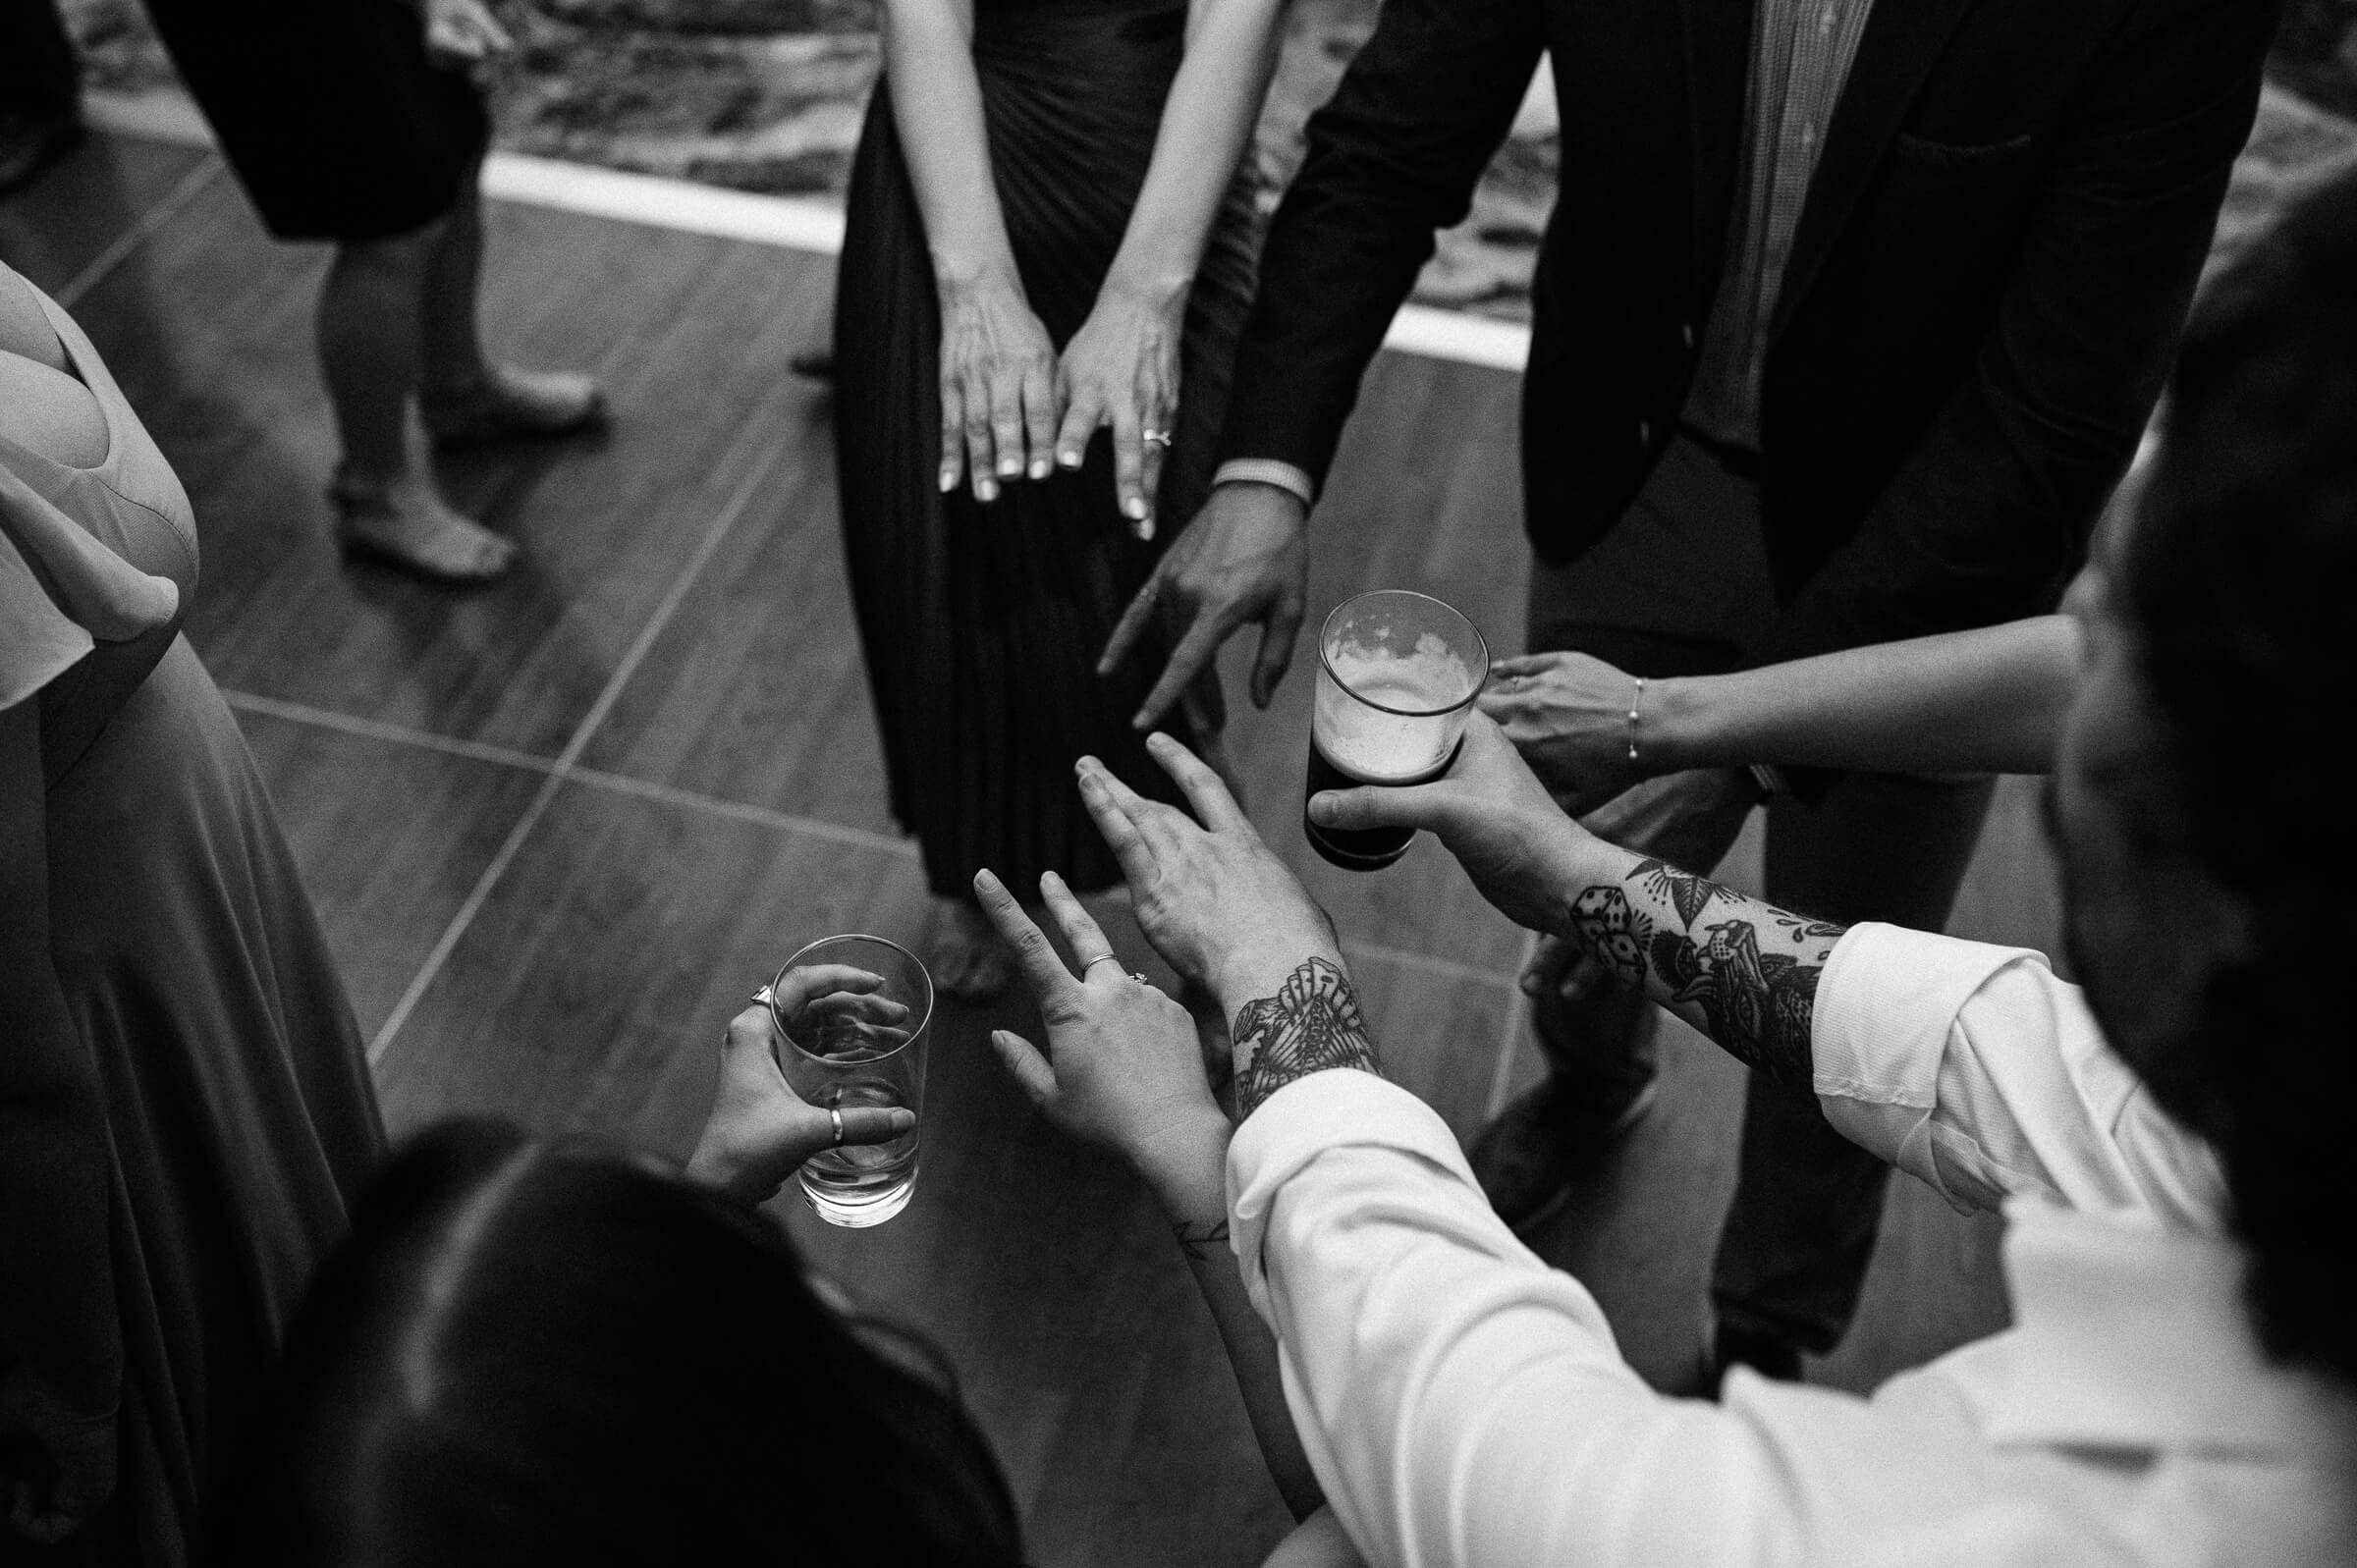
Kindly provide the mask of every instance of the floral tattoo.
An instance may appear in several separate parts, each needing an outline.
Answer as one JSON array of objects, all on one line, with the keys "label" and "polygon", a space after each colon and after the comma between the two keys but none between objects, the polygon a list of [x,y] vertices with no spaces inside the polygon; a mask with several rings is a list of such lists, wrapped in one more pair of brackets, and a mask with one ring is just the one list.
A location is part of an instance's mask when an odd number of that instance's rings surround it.
[{"label": "floral tattoo", "polygon": [[1339,964],[1314,956],[1291,973],[1277,996],[1251,1000],[1238,1010],[1232,1031],[1238,1116],[1247,1116],[1281,1087],[1313,1072],[1341,1067],[1380,1072],[1352,988]]}]

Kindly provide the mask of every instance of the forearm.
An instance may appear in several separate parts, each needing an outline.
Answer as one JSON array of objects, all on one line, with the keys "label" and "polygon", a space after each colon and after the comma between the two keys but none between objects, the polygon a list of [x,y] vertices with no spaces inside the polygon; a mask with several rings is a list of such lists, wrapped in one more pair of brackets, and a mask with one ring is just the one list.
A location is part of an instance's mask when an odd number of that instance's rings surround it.
[{"label": "forearm", "polygon": [[2056,614],[1960,632],[1862,647],[1724,676],[1651,682],[1652,710],[1643,717],[1643,754],[1651,772],[1758,763],[1903,773],[2046,772],[2075,681],[2080,647],[2074,621]]},{"label": "forearm", "polygon": [[1249,1422],[1278,1490],[1296,1521],[1315,1511],[1324,1499],[1285,1402],[1275,1335],[1252,1308],[1230,1244],[1224,1170],[1232,1131],[1224,1116],[1208,1108],[1200,1119],[1175,1129],[1139,1160],[1140,1169],[1159,1202],[1230,1357]]},{"label": "forearm", "polygon": [[973,25],[970,0],[889,0],[882,13],[883,53],[894,117],[931,253],[938,288],[947,295],[988,279],[1016,280],[1015,267],[992,175],[981,92],[971,53]]},{"label": "forearm", "polygon": [[1185,55],[1166,101],[1147,175],[1106,282],[1160,303],[1182,294],[1191,283],[1213,222],[1249,139],[1275,65],[1275,0],[1197,0],[1190,10]]},{"label": "forearm", "polygon": [[1551,885],[1557,888],[1555,933],[1577,943],[1617,977],[1696,1027],[1742,1062],[1788,1084],[1813,1083],[1812,1031],[1816,984],[1844,928],[1783,911],[1661,861],[1609,844],[1565,818],[1544,845]]}]

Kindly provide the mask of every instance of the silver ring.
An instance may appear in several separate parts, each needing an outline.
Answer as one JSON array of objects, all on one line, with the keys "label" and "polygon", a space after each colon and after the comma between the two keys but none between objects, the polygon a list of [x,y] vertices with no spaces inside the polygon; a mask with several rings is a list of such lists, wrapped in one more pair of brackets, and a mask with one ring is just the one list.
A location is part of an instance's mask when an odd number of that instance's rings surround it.
[{"label": "silver ring", "polygon": [[832,1123],[833,1135],[832,1143],[834,1147],[841,1147],[845,1140],[845,1129],[840,1109],[836,1108],[828,1108]]},{"label": "silver ring", "polygon": [[1097,962],[1112,960],[1119,961],[1111,950],[1097,954],[1083,963],[1079,972],[1083,980]]},{"label": "silver ring", "polygon": [[1141,438],[1145,443],[1167,449],[1172,443],[1172,435],[1166,431],[1151,429],[1141,430]]}]

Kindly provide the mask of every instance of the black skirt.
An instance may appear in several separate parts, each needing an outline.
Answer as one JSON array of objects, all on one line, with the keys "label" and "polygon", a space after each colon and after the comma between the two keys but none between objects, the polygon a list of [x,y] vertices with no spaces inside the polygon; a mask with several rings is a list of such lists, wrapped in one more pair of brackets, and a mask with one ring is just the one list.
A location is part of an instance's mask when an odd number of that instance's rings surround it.
[{"label": "black skirt", "polygon": [[[1100,434],[1079,470],[1007,483],[993,505],[939,491],[939,307],[922,223],[898,141],[887,85],[872,99],[851,178],[836,314],[837,436],[847,561],[882,735],[895,817],[920,839],[929,883],[938,895],[961,895],[984,865],[1026,898],[1049,868],[1084,892],[1116,884],[1120,872],[1077,799],[1071,764],[1093,753],[1143,794],[1178,798],[1127,723],[1161,671],[1163,648],[1152,644],[1109,678],[1094,675],[1096,656],[1163,547],[1206,497],[1236,337],[1249,306],[1258,234],[1247,180],[1234,182],[1199,265],[1183,328],[1178,413],[1157,499],[1158,539],[1138,543],[1118,511],[1109,439]],[[994,182],[1027,300],[1059,350],[1089,316],[1144,180],[1165,98],[1181,56],[1184,11],[1158,0],[982,0],[974,44]]]},{"label": "black skirt", "polygon": [[434,65],[424,47],[424,19],[413,0],[147,0],[147,9],[185,82],[214,130],[226,158],[270,231],[280,239],[365,242],[411,233],[451,210],[489,143],[490,122],[481,94],[466,73]]}]

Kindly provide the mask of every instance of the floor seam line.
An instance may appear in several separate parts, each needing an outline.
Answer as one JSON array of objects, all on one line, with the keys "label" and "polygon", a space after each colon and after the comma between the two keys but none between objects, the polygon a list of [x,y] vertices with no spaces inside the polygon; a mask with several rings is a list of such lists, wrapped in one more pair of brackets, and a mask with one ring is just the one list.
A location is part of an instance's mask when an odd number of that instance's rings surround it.
[{"label": "floor seam line", "polygon": [[781,449],[773,448],[766,460],[757,464],[724,506],[644,624],[547,773],[541,786],[501,844],[369,1045],[366,1057],[372,1070],[379,1065],[423,995],[429,989],[527,838],[572,774],[578,759],[664,630],[759,488],[775,469]]},{"label": "floor seam line", "polygon": [[545,775],[558,770],[558,760],[511,747],[440,734],[411,727],[225,687],[223,697],[234,709],[356,736]]},{"label": "floor seam line", "polygon": [[225,165],[219,152],[210,152],[130,227],[50,296],[61,309],[71,313],[86,294],[108,276],[176,216],[219,176]]}]

